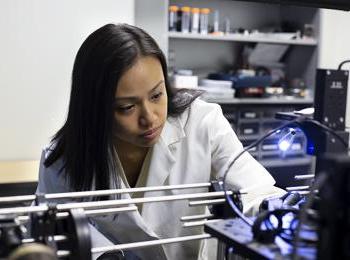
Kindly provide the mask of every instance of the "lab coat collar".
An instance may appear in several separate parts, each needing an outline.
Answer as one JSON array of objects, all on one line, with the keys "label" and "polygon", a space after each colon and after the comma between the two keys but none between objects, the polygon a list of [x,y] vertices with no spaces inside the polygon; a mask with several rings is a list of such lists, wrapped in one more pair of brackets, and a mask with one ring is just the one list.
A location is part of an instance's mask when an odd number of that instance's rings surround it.
[{"label": "lab coat collar", "polygon": [[161,134],[161,139],[164,143],[168,147],[173,144],[178,142],[183,138],[186,136],[182,125],[179,117],[168,117],[167,121],[165,123],[163,130]]},{"label": "lab coat collar", "polygon": [[166,180],[168,176],[171,172],[172,167],[176,160],[174,154],[176,150],[176,144],[180,142],[180,140],[186,136],[182,125],[179,117],[168,117],[161,134],[161,137],[158,142],[154,145],[153,150],[152,159],[150,165],[149,172],[150,174],[147,182],[147,186],[157,186],[164,185]]}]

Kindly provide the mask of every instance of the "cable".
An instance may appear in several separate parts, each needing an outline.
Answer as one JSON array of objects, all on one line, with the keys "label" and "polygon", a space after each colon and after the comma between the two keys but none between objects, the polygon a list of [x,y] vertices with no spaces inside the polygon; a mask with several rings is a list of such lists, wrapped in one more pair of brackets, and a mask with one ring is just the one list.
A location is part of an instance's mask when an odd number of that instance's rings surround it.
[{"label": "cable", "polygon": [[350,62],[350,60],[344,60],[346,61],[341,62],[338,67],[338,70],[341,70],[342,66],[345,64]]},{"label": "cable", "polygon": [[232,166],[237,160],[239,158],[246,152],[257,145],[263,141],[268,137],[282,129],[299,123],[305,120],[305,117],[298,117],[298,118],[272,130],[251,144],[242,150],[238,155],[234,157],[227,167],[223,178],[223,189],[225,193],[225,196],[226,200],[235,214],[240,218],[247,224],[251,226],[253,226],[254,222],[245,216],[244,215],[238,208],[234,203],[232,199],[228,194],[227,192],[226,179],[230,169]]},{"label": "cable", "polygon": [[313,119],[307,119],[307,121],[312,123],[316,125],[327,132],[331,133],[332,134],[339,139],[340,143],[341,142],[347,149],[348,145],[338,133],[332,129],[325,125]]}]

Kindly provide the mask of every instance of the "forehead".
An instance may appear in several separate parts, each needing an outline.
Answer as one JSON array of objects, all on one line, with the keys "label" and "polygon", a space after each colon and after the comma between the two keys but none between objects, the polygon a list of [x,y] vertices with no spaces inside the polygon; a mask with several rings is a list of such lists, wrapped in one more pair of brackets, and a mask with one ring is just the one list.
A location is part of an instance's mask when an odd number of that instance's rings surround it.
[{"label": "forehead", "polygon": [[141,95],[147,93],[159,83],[159,81],[164,80],[164,76],[160,61],[156,58],[152,56],[140,57],[135,64],[123,74],[118,83],[115,96],[117,97],[130,96],[136,96]]}]

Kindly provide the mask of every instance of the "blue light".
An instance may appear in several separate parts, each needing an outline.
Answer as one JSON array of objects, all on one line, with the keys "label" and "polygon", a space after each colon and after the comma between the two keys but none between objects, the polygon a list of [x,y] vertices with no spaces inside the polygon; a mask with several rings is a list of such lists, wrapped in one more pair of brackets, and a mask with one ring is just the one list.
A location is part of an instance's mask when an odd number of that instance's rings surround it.
[{"label": "blue light", "polygon": [[286,140],[281,140],[283,141],[280,141],[278,145],[280,150],[282,151],[286,151],[290,148],[291,144],[290,142]]},{"label": "blue light", "polygon": [[285,152],[292,146],[296,132],[296,130],[292,128],[290,128],[286,131],[288,132],[279,140],[278,145],[279,149],[284,152]]}]

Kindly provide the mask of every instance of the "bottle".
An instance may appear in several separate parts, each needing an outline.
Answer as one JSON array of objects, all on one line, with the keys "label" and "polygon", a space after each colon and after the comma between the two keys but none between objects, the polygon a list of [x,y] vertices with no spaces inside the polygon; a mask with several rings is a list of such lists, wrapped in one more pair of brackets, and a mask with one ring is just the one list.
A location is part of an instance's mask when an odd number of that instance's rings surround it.
[{"label": "bottle", "polygon": [[220,25],[219,18],[219,12],[220,11],[216,10],[214,12],[214,17],[213,26],[214,24],[213,32],[216,33],[220,31],[219,28],[219,23]]},{"label": "bottle", "polygon": [[210,9],[208,8],[202,8],[200,11],[200,33],[203,34],[207,34],[208,32],[208,27],[209,17]]},{"label": "bottle", "polygon": [[191,13],[192,13],[191,20],[191,33],[198,33],[199,31],[199,17],[200,9],[198,8],[192,8]]},{"label": "bottle", "polygon": [[168,30],[171,31],[176,31],[177,15],[177,11],[178,13],[179,8],[178,6],[172,5],[173,6],[169,6],[169,23]]},{"label": "bottle", "polygon": [[181,18],[181,32],[184,33],[189,33],[190,31],[190,16],[191,8],[187,6],[185,6],[181,8],[182,15]]},{"label": "bottle", "polygon": [[224,21],[224,27],[225,25],[224,29],[224,33],[226,34],[230,34],[231,29],[230,26],[230,20],[227,16]]}]

